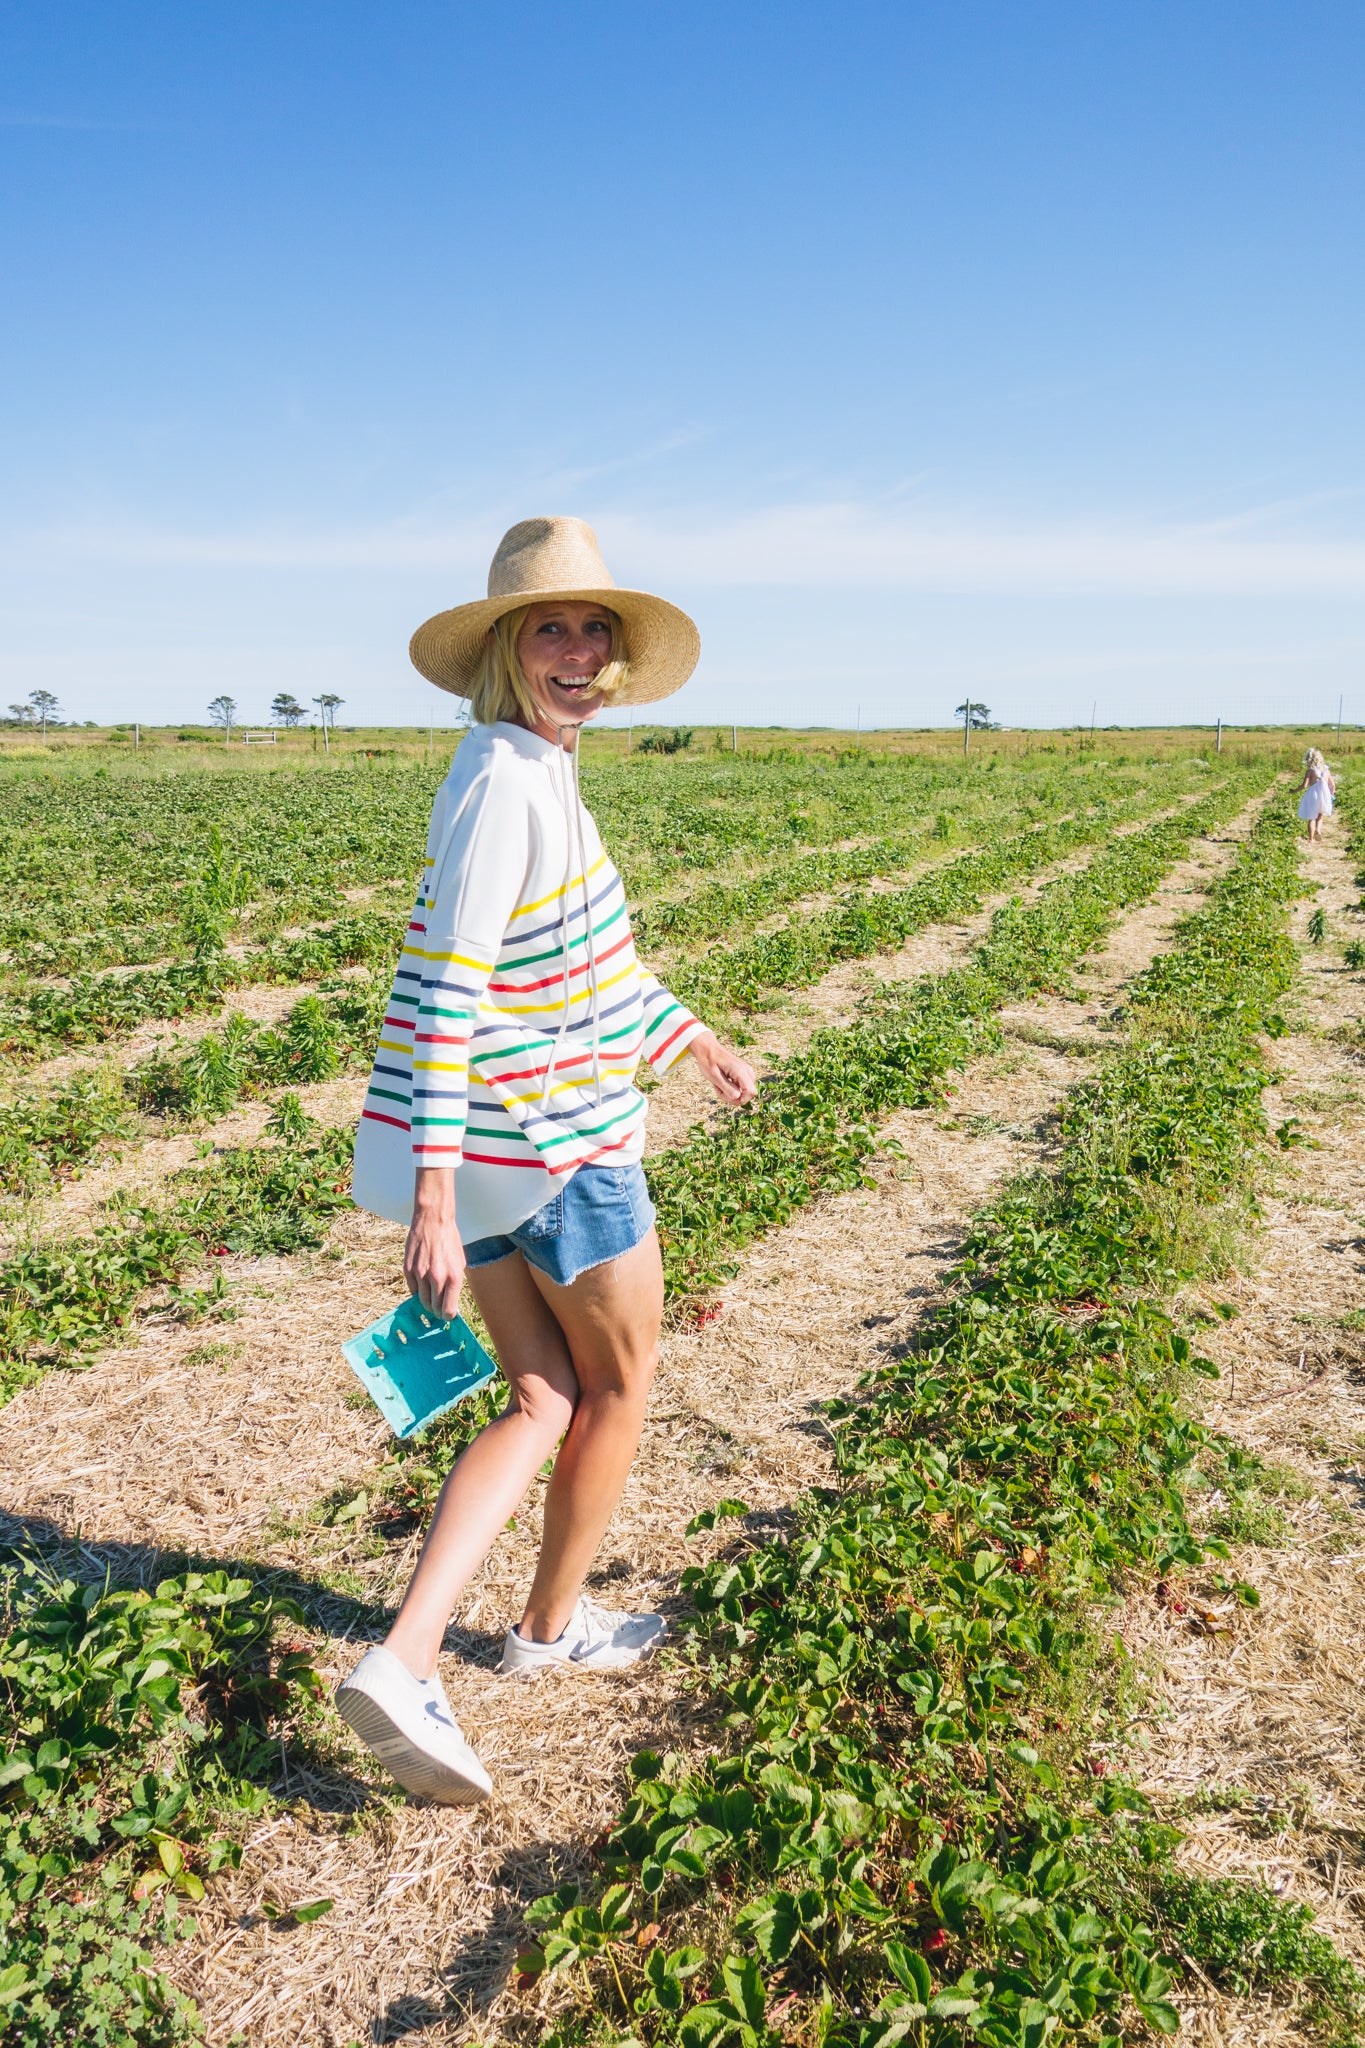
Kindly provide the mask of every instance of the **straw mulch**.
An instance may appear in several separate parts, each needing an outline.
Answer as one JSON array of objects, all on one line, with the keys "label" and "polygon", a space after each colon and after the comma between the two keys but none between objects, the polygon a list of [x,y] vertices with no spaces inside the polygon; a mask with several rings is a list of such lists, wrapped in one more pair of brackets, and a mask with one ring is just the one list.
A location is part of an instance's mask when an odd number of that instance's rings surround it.
[{"label": "straw mulch", "polygon": [[[329,1715],[312,1753],[281,1759],[296,1804],[252,1832],[241,1875],[215,1885],[200,1913],[202,1937],[170,1965],[203,2005],[210,2042],[334,2047],[420,2032],[434,2043],[539,2040],[552,1992],[508,1988],[525,1902],[590,1865],[590,1845],[619,1807],[626,1757],[641,1746],[699,1748],[709,1740],[705,1698],[684,1696],[665,1662],[621,1678],[502,1681],[490,1669],[530,1573],[538,1526],[536,1490],[463,1602],[442,1668],[457,1713],[486,1760],[499,1791],[488,1808],[466,1814],[385,1798],[366,1756]],[[1003,1177],[1047,1155],[1054,1105],[1081,1074],[1107,1007],[1230,851],[1205,844],[1091,964],[1083,1002],[1051,1000],[1015,1013],[1006,1049],[969,1070],[948,1109],[905,1112],[891,1123],[905,1157],[879,1171],[877,1187],[820,1204],[755,1248],[709,1326],[669,1332],[646,1439],[594,1574],[594,1589],[615,1606],[672,1606],[680,1569],[713,1539],[683,1537],[689,1516],[725,1494],[745,1499],[760,1531],[828,1470],[828,1438],[818,1404],[855,1381],[906,1328],[955,1254],[967,1218]],[[240,1319],[208,1331],[156,1330],[83,1376],[53,1374],[12,1404],[0,1453],[0,1487],[19,1513],[84,1537],[92,1571],[104,1558],[155,1575],[157,1547],[191,1546],[212,1558],[269,1561],[325,1596],[332,1629],[318,1656],[331,1679],[340,1676],[376,1632],[369,1605],[401,1586],[416,1540],[388,1548],[319,1526],[306,1510],[343,1481],[360,1485],[382,1451],[383,1429],[351,1402],[336,1346],[398,1291],[401,1232],[355,1215],[311,1259],[257,1263],[239,1276]],[[263,1917],[262,1901],[297,1904],[324,1895],[336,1903],[325,1919],[287,1932]]]}]

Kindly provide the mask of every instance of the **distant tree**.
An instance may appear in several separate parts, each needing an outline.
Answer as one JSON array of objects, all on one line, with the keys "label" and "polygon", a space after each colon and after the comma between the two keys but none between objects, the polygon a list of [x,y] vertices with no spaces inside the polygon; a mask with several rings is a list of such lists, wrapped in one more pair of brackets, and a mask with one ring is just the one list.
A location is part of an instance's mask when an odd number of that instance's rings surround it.
[{"label": "distant tree", "polygon": [[345,700],[335,693],[322,693],[311,700],[319,707],[324,737],[324,748],[330,752],[330,742],[329,735],[335,721],[335,711]]},{"label": "distant tree", "polygon": [[988,731],[999,729],[992,721],[989,707],[969,699],[955,708],[954,719],[962,722],[970,712],[970,725],[972,730]]},{"label": "distant tree", "polygon": [[30,693],[29,702],[33,709],[33,716],[41,722],[44,740],[49,723],[59,723],[60,707],[54,694],[44,689],[38,689]]},{"label": "distant tree", "polygon": [[297,701],[293,695],[287,692],[279,692],[273,700],[271,707],[272,718],[292,730],[297,726],[306,715],[306,707]]},{"label": "distant tree", "polygon": [[36,722],[36,713],[31,703],[12,703],[8,707],[9,721],[21,727]]},{"label": "distant tree", "polygon": [[236,721],[236,702],[229,694],[221,694],[209,703],[208,709],[211,721],[223,727],[228,738]]}]

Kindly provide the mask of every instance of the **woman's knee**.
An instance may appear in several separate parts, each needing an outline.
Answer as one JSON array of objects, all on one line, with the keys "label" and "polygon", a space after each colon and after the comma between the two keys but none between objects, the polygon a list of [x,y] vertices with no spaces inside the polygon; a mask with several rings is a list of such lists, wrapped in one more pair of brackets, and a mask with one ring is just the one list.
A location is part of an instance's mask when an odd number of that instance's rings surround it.
[{"label": "woman's knee", "polygon": [[595,1359],[580,1371],[581,1401],[597,1405],[643,1405],[648,1396],[658,1365],[658,1348],[650,1347],[642,1350],[615,1351],[607,1358]]},{"label": "woman's knee", "polygon": [[524,1418],[527,1424],[557,1442],[568,1428],[579,1400],[579,1388],[568,1366],[552,1374],[520,1373],[513,1384],[504,1414],[515,1414]]}]

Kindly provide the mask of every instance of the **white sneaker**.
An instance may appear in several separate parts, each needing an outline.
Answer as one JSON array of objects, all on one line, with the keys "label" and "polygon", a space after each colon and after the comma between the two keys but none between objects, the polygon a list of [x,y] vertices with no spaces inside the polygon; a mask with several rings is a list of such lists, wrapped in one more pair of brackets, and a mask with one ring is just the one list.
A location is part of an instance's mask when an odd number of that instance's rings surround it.
[{"label": "white sneaker", "polygon": [[418,1680],[396,1656],[380,1646],[369,1650],[334,1695],[338,1712],[402,1787],[412,1792],[447,1805],[475,1804],[491,1796],[491,1780],[455,1721],[439,1679]]},{"label": "white sneaker", "polygon": [[546,1644],[523,1638],[515,1627],[508,1632],[499,1668],[502,1673],[533,1673],[560,1664],[595,1670],[621,1669],[634,1664],[658,1647],[668,1629],[662,1615],[615,1612],[605,1609],[585,1595],[580,1597],[569,1623],[559,1638]]}]

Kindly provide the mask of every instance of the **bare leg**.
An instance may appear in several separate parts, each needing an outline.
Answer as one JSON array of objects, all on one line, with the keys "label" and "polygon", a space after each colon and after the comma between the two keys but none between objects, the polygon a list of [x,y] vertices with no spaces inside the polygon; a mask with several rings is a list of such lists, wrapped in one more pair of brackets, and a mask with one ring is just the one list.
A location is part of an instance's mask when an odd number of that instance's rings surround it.
[{"label": "bare leg", "polygon": [[469,1445],[444,1483],[433,1520],[386,1646],[417,1678],[434,1674],[442,1638],[458,1597],[478,1569],[534,1477],[570,1425],[579,1389],[563,1332],[532,1280],[519,1252],[492,1265],[467,1271],[467,1277],[512,1390],[507,1406]]},{"label": "bare leg", "polygon": [[621,1258],[588,1271],[568,1287],[560,1287],[532,1269],[532,1277],[566,1337],[580,1394],[547,1491],[541,1554],[519,1632],[531,1641],[555,1641],[569,1622],[584,1578],[618,1501],[636,1451],[658,1355],[658,1336],[663,1303],[663,1276],[657,1236],[652,1228],[641,1242]]}]

